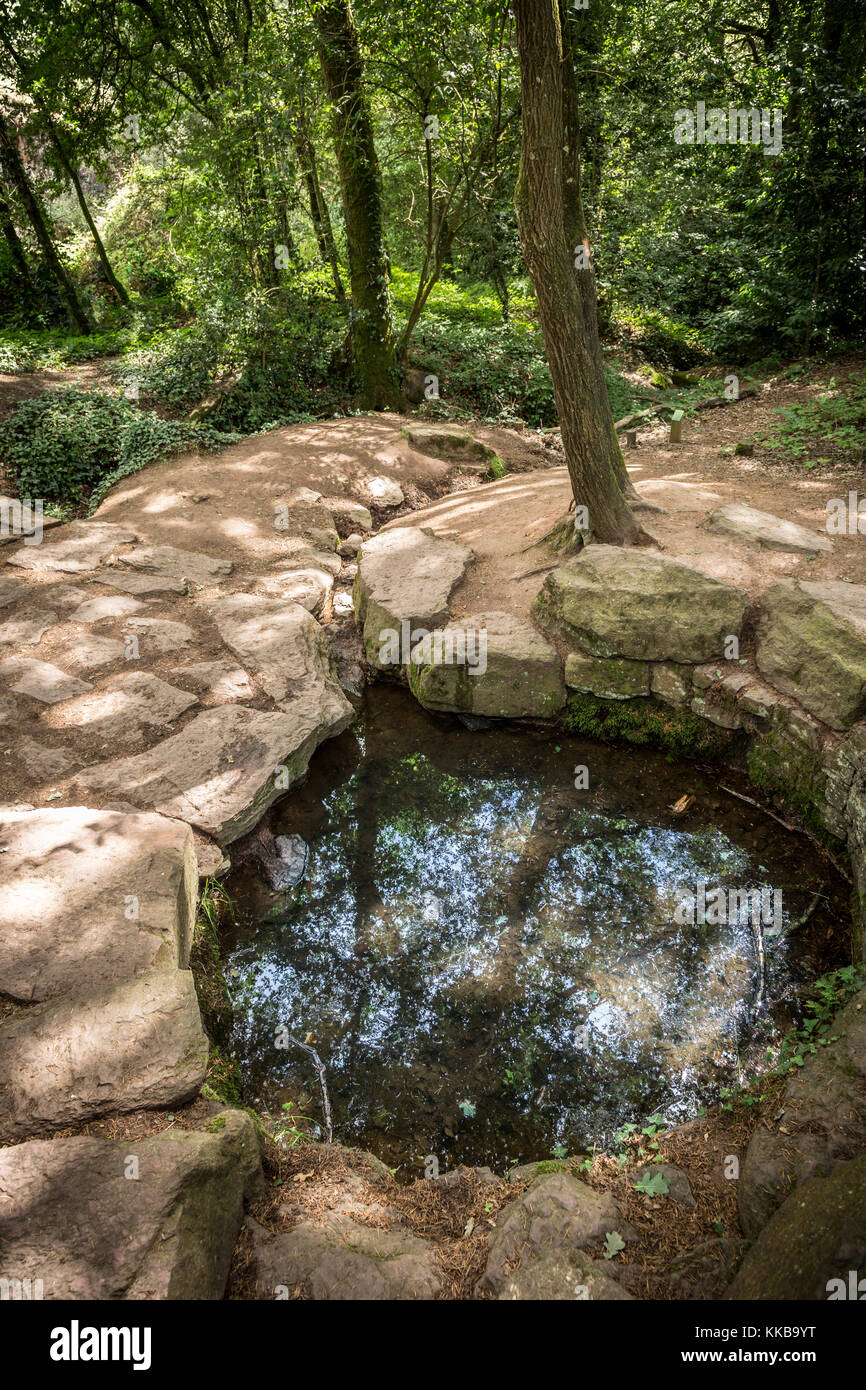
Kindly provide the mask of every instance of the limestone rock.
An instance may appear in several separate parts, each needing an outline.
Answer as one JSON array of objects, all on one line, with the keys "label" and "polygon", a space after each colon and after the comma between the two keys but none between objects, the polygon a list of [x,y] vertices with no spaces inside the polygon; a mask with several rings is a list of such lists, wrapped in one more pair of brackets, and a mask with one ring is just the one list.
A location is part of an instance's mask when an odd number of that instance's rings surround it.
[{"label": "limestone rock", "polygon": [[54,704],[91,690],[91,684],[71,676],[53,664],[30,658],[13,657],[0,662],[0,682],[14,692],[28,696],[46,704]]},{"label": "limestone rock", "polygon": [[661,1176],[668,1184],[668,1192],[664,1195],[669,1200],[677,1202],[694,1210],[697,1206],[687,1175],[681,1169],[669,1164],[662,1163],[646,1165],[628,1174],[632,1187],[646,1177]]},{"label": "limestone rock", "polygon": [[111,664],[125,657],[125,647],[121,641],[98,634],[84,633],[67,643],[59,655],[64,664],[86,671],[94,670],[105,665]]},{"label": "limestone rock", "polygon": [[209,698],[212,704],[223,704],[253,699],[254,691],[245,669],[226,661],[206,661],[181,667],[173,675],[182,684]]},{"label": "limestone rock", "polygon": [[57,615],[52,612],[43,612],[28,618],[14,620],[0,625],[0,646],[7,645],[37,645],[46,631],[57,621]]},{"label": "limestone rock", "polygon": [[95,623],[107,618],[120,619],[145,610],[146,605],[132,597],[120,594],[116,595],[102,595],[87,600],[69,614],[68,621],[86,624]]},{"label": "limestone rock", "polygon": [[52,747],[41,744],[26,735],[16,741],[15,750],[18,760],[28,776],[36,780],[46,782],[61,777],[79,761],[69,748],[58,746]]},{"label": "limestone rock", "polygon": [[65,526],[63,539],[51,541],[35,547],[21,547],[8,561],[12,565],[41,572],[54,572],[81,573],[97,569],[118,547],[136,540],[136,533],[112,523],[89,521],[77,521]]},{"label": "limestone rock", "polygon": [[[435,536],[428,530],[416,527],[388,528],[365,543],[360,551],[353,595],[369,664],[379,669],[393,669],[395,657],[390,652],[394,633],[399,643],[405,622],[408,640],[413,646],[412,633],[419,628],[430,630],[446,622],[449,616],[448,599],[474,556],[467,546]],[[403,664],[397,655],[398,669]]]},{"label": "limestone rock", "polygon": [[138,546],[121,557],[123,565],[136,570],[142,570],[160,577],[186,581],[199,586],[215,583],[232,572],[232,562],[217,559],[198,552],[192,552],[165,545],[159,546]]},{"label": "limestone rock", "polygon": [[566,701],[559,654],[535,629],[507,612],[482,612],[451,623],[422,639],[413,649],[407,672],[411,691],[425,708],[507,718],[555,716]]},{"label": "limestone rock", "polygon": [[777,689],[799,701],[804,707],[835,729],[844,730],[866,713],[866,586],[830,581],[815,583],[784,579],[771,586],[762,599],[762,612],[757,635],[756,659],[759,669]]},{"label": "limestone rock", "polygon": [[399,484],[396,480],[386,475],[378,475],[364,481],[360,486],[371,505],[381,508],[389,508],[401,506],[405,500],[403,491]]},{"label": "limestone rock", "polygon": [[0,609],[7,607],[25,594],[26,590],[19,580],[10,576],[2,575],[0,579]]},{"label": "limestone rock", "polygon": [[187,581],[182,577],[169,574],[152,574],[126,571],[116,566],[102,570],[99,576],[100,583],[131,595],[146,595],[168,593],[174,593],[183,595],[187,594]]},{"label": "limestone rock", "polygon": [[659,700],[675,708],[683,708],[691,699],[691,672],[689,667],[670,663],[662,663],[650,667],[650,692]]},{"label": "limestone rock", "polygon": [[[243,1198],[257,1196],[262,1182],[258,1144],[251,1118],[242,1111],[224,1110],[199,1131],[172,1130],[136,1140],[77,1137],[30,1141],[0,1152],[0,1279],[41,1279],[45,1300],[198,1300],[222,1298],[234,1246],[243,1218]],[[129,1158],[138,1159],[138,1178],[129,1178]]]},{"label": "limestone rock", "polygon": [[731,537],[735,540],[773,550],[802,554],[826,553],[832,551],[832,543],[827,535],[813,532],[807,528],[740,503],[729,503],[715,510],[706,521],[707,529],[717,534]]},{"label": "limestone rock", "polygon": [[369,509],[361,503],[352,498],[322,498],[323,505],[328,508],[338,528],[351,532],[357,529],[364,531],[369,531],[373,529],[373,520]]},{"label": "limestone rock", "polygon": [[606,699],[629,699],[647,695],[649,691],[649,667],[647,663],[613,658],[600,658],[578,653],[570,653],[567,657],[565,667],[565,683],[570,688]]},{"label": "limestone rock", "polygon": [[579,649],[601,657],[616,656],[645,661],[692,663],[708,659],[723,650],[726,637],[739,633],[748,603],[747,594],[670,558],[635,549],[593,544],[549,574],[533,605],[533,615],[541,627],[572,642]]},{"label": "limestone rock", "polygon": [[0,1143],[90,1121],[108,1113],[183,1104],[197,1094],[206,1075],[209,1046],[203,1031],[191,972],[158,970],[125,982],[79,992],[36,1004],[0,1024]]},{"label": "limestone rock", "polygon": [[309,685],[323,685],[335,689],[328,641],[322,629],[304,608],[293,602],[247,594],[239,594],[217,600],[209,609],[224,642],[274,700],[283,701],[303,692]]},{"label": "limestone rock", "polygon": [[193,643],[196,635],[191,627],[185,623],[161,618],[141,617],[136,615],[123,621],[124,632],[129,632],[138,637],[140,646],[144,654],[163,654],[175,652]]},{"label": "limestone rock", "polygon": [[190,823],[225,847],[251,830],[271,803],[303,775],[318,743],[345,730],[355,714],[342,692],[318,685],[296,698],[280,712],[270,713],[232,705],[207,710],[185,726],[183,730],[142,753],[97,766],[78,776],[78,786],[103,793]]},{"label": "limestone rock", "polygon": [[165,682],[148,672],[130,671],[112,677],[108,684],[99,690],[90,692],[68,702],[52,717],[60,727],[78,727],[93,736],[125,743],[134,741],[150,730],[167,728],[186,710],[198,702],[196,697]]},{"label": "limestone rock", "polygon": [[434,1300],[441,1288],[434,1250],[429,1243],[402,1230],[384,1230],[357,1223],[346,1214],[330,1212],[320,1224],[305,1221],[290,1232],[256,1244],[258,1297],[273,1300],[277,1288],[303,1286],[313,1300]]},{"label": "limestone rock", "polygon": [[412,448],[425,455],[448,461],[460,461],[471,459],[488,462],[496,457],[496,451],[466,431],[458,428],[431,424],[407,426],[402,432]]}]

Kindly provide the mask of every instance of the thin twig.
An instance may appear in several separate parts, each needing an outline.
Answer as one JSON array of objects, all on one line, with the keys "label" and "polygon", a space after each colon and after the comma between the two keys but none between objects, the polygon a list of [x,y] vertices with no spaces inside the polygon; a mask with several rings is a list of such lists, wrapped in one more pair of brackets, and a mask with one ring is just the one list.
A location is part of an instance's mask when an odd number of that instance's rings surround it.
[{"label": "thin twig", "polygon": [[314,1048],[296,1038],[292,1035],[288,1034],[290,1041],[311,1056],[321,1086],[327,1141],[329,1145],[333,1143],[333,1135],[331,1111],[324,1066],[318,1054]]}]

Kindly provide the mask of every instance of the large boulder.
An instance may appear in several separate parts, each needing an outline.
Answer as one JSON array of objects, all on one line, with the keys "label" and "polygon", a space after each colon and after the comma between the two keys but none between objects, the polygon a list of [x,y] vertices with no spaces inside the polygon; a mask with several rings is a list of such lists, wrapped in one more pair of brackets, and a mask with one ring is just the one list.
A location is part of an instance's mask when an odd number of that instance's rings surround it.
[{"label": "large boulder", "polygon": [[110,761],[78,775],[79,786],[188,822],[225,846],[252,830],[272,802],[304,776],[315,748],[325,739],[343,731],[354,718],[353,708],[337,688],[316,683],[275,713],[227,705],[205,711],[176,734],[143,753]]},{"label": "large boulder", "polygon": [[279,1290],[303,1289],[312,1300],[434,1300],[442,1287],[434,1249],[429,1243],[401,1229],[382,1229],[358,1223],[345,1213],[330,1211],[319,1222],[305,1221],[290,1232],[256,1243],[257,1296],[273,1300]]},{"label": "large boulder", "polygon": [[367,660],[374,668],[400,671],[411,648],[426,632],[447,622],[449,617],[448,600],[473,558],[473,553],[467,546],[436,536],[428,529],[417,527],[397,527],[384,530],[363,545],[360,551],[353,595],[358,620],[361,625]]},{"label": "large boulder", "polygon": [[152,814],[126,814],[75,807],[0,813],[0,992],[19,1002],[31,1003],[127,979],[158,968],[187,968],[196,905],[197,873],[192,831],[180,822]]},{"label": "large boulder", "polygon": [[761,511],[742,503],[729,503],[715,510],[708,518],[706,524],[708,530],[744,543],[767,549],[803,554],[826,553],[832,551],[832,542],[826,534],[816,533],[800,525]]},{"label": "large boulder", "polygon": [[249,1115],[228,1109],[214,1116],[203,1131],[173,1130],[138,1139],[74,1137],[25,1143],[0,1150],[0,1280],[41,1282],[41,1296],[48,1300],[218,1300],[223,1296],[234,1244],[243,1219],[243,1202],[260,1194],[262,1181],[258,1141]]},{"label": "large boulder", "polygon": [[506,718],[555,716],[566,701],[559,653],[532,626],[505,612],[485,612],[455,621],[422,639],[413,649],[407,672],[411,690],[424,708]]},{"label": "large boulder", "polygon": [[726,638],[739,634],[749,600],[746,593],[677,561],[641,550],[593,544],[549,574],[533,605],[533,615],[540,626],[580,650],[598,657],[622,657],[643,661],[695,663],[722,653]]},{"label": "large boulder", "polygon": [[866,1294],[866,1153],[856,1159],[837,1164],[828,1175],[809,1179],[788,1196],[747,1253],[725,1297],[732,1300],[818,1301],[860,1299]]},{"label": "large boulder", "polygon": [[844,730],[866,713],[866,586],[832,581],[813,583],[790,579],[777,582],[763,595],[756,650],[757,665],[776,688],[798,700],[802,705],[836,730]]},{"label": "large boulder", "polygon": [[197,1095],[206,1074],[209,1048],[202,1026],[191,972],[158,970],[134,979],[58,997],[15,1013],[0,1026],[0,1143],[87,1122],[109,1113],[182,1104]]}]

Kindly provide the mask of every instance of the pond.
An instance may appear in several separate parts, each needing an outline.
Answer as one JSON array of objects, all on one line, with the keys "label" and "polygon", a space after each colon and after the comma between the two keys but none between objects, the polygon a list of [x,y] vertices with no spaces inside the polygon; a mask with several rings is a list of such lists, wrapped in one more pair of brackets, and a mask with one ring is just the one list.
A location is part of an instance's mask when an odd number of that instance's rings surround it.
[{"label": "pond", "polygon": [[[230,1050],[242,1069],[246,1101],[276,1115],[287,1101],[320,1120],[320,1094],[309,1056],[285,1042],[284,1029],[315,1047],[325,1066],[337,1141],[370,1149],[408,1180],[422,1175],[429,1155],[441,1165],[486,1164],[502,1172],[508,1163],[608,1147],[618,1126],[661,1112],[670,1123],[693,1116],[799,1018],[809,983],[850,959],[847,901],[829,865],[810,842],[719,787],[719,774],[654,753],[507,726],[473,731],[455,719],[428,715],[400,688],[376,686],[354,728],[318,751],[307,783],[291,792],[271,815],[273,833],[302,836],[309,850],[304,878],[295,888],[274,894],[249,864],[227,882],[237,915],[223,943],[234,1017]],[[807,921],[785,934],[814,905]]]}]

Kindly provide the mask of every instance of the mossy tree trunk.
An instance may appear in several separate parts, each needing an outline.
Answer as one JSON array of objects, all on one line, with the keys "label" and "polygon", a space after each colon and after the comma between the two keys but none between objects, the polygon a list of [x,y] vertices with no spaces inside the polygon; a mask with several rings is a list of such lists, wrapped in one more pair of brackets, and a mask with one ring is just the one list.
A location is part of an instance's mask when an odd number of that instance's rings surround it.
[{"label": "mossy tree trunk", "polygon": [[364,91],[363,68],[358,35],[348,0],[322,0],[315,12],[321,70],[332,109],[333,134],[340,179],[348,248],[351,300],[350,331],[354,365],[363,404],[370,409],[401,408],[402,398],[389,296],[389,264],[385,245],[381,178],[370,115]]},{"label": "mossy tree trunk", "polygon": [[644,534],[628,505],[626,474],[607,395],[598,329],[595,291],[579,189],[576,112],[570,113],[566,135],[565,103],[576,100],[576,83],[564,91],[562,38],[557,0],[514,0],[521,79],[523,136],[520,168],[515,202],[523,252],[536,294],[575,504],[588,510],[589,532],[599,541],[617,544],[636,544]]}]

